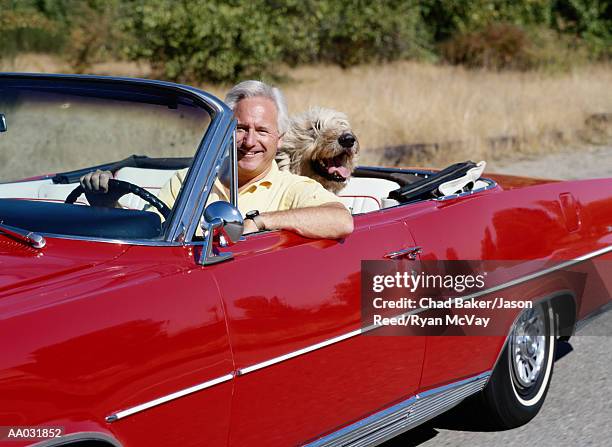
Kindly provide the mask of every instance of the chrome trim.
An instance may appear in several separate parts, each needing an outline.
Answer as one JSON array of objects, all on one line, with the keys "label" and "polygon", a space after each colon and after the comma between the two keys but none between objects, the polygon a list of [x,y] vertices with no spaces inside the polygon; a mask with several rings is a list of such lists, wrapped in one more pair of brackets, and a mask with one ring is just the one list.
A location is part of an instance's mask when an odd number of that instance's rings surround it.
[{"label": "chrome trim", "polygon": [[410,260],[416,260],[417,255],[422,252],[422,247],[418,246],[414,246],[385,254],[384,258],[393,260],[394,259],[402,258],[406,258]]},{"label": "chrome trim", "polygon": [[483,389],[493,371],[487,371],[475,376],[420,393],[386,409],[374,414],[305,445],[305,447],[356,447],[375,446],[401,433],[417,426],[457,405],[465,398]]},{"label": "chrome trim", "polygon": [[480,178],[477,180],[481,180],[489,183],[487,186],[468,191],[457,194],[454,194],[431,199],[437,201],[444,201],[454,199],[471,195],[488,190],[493,189],[498,186],[496,182],[490,179],[484,178]]},{"label": "chrome trim", "polygon": [[234,130],[232,133],[232,146],[230,156],[230,170],[231,174],[230,197],[231,203],[234,207],[238,208],[238,169],[237,164],[238,160],[237,151],[237,140],[236,129],[234,126]]},{"label": "chrome trim", "polygon": [[[262,362],[237,370],[237,375],[243,375],[301,355],[371,331],[385,326],[370,325],[365,327],[324,341]],[[584,261],[608,252],[612,251],[612,245],[602,249],[592,252],[569,261],[564,262],[558,265],[499,285],[461,298],[463,300],[472,299],[515,285],[528,281],[552,272],[559,269]],[[428,310],[424,308],[412,310],[395,316],[394,317],[406,316],[419,313]]]},{"label": "chrome trim", "polygon": [[[517,322],[521,315],[520,312],[514,319],[507,332],[505,336],[504,342],[501,347],[494,362],[492,370],[495,370],[507,345],[514,328]],[[553,294],[542,297],[533,302],[535,304],[539,304],[548,302],[560,297],[566,296],[570,299],[575,300],[574,292],[568,289],[555,292]]]},{"label": "chrome trim", "polygon": [[46,240],[41,234],[33,232],[5,224],[0,220],[0,233],[3,233],[28,244],[34,248],[40,249],[44,248],[46,244]]},{"label": "chrome trim", "polygon": [[105,420],[110,423],[126,417],[143,411],[151,408],[202,390],[230,380],[235,376],[231,373],[191,387],[170,394],[130,408],[116,412],[106,417]]},{"label": "chrome trim", "polygon": [[364,330],[359,329],[324,341],[289,353],[281,356],[276,357],[266,361],[243,368],[241,368],[236,371],[236,375],[239,376],[261,369],[266,367],[313,351],[339,342],[356,336],[361,334]]},{"label": "chrome trim", "polygon": [[567,261],[562,262],[559,264],[507,282],[482,291],[477,292],[462,298],[463,300],[472,299],[516,285],[535,279],[561,269],[568,267],[595,257],[612,251],[612,245]]},{"label": "chrome trim", "polygon": [[[547,318],[541,306],[536,306],[530,309],[526,309],[520,314],[519,318],[515,324],[511,335],[509,339],[509,363],[513,378],[519,383],[520,387],[529,388],[535,384],[543,370],[542,366],[545,364],[545,358],[547,337],[551,335],[555,337],[553,325],[546,336],[545,321]],[[548,319],[552,314],[552,309],[549,313],[547,308],[549,314]]]},{"label": "chrome trim", "polygon": [[376,413],[315,441],[305,445],[305,447],[335,446],[336,445],[350,445],[351,439],[367,436],[374,431],[386,428],[396,422],[407,419],[413,411],[413,408],[416,401],[416,395],[397,404]]},{"label": "chrome trim", "polygon": [[109,243],[123,245],[153,246],[182,246],[182,243],[163,240],[143,240],[117,239],[113,239],[94,237],[71,235],[64,235],[42,232],[41,235],[50,238],[66,240],[79,240],[93,242]]},{"label": "chrome trim", "polygon": [[222,247],[233,245],[241,239],[244,229],[244,221],[240,212],[236,207],[229,203],[224,201],[216,201],[206,206],[204,213],[204,222],[202,225],[203,234],[206,235],[202,252],[198,259],[198,265],[211,265],[226,261],[233,258],[233,254],[230,252],[217,253],[213,252],[213,240],[217,237]]},{"label": "chrome trim", "polygon": [[7,79],[8,80],[34,81],[47,80],[51,81],[60,80],[108,83],[114,83],[128,85],[152,87],[160,87],[177,92],[188,94],[191,98],[201,102],[209,112],[222,112],[224,108],[229,110],[220,99],[211,94],[199,89],[186,85],[164,81],[139,78],[133,78],[109,76],[90,75],[32,73],[2,72],[0,75],[0,81]]}]

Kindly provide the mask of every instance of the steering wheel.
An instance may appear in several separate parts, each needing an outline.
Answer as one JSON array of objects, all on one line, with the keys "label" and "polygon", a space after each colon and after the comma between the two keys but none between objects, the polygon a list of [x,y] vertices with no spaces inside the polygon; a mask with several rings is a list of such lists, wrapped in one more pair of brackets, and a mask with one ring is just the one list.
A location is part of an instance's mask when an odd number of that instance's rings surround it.
[{"label": "steering wheel", "polygon": [[[157,209],[167,221],[172,210],[164,203],[154,195],[143,188],[139,186],[125,181],[113,179],[109,179],[108,184],[108,189],[114,193],[121,194],[117,197],[119,198],[129,193],[133,193]],[[84,188],[80,184],[69,194],[65,201],[66,204],[73,204],[79,196],[85,192]]]}]

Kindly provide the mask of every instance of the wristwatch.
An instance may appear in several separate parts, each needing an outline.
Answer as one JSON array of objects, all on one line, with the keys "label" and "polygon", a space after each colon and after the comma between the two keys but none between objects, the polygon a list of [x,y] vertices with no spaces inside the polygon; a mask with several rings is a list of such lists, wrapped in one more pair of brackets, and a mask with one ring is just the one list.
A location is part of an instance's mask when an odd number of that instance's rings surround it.
[{"label": "wristwatch", "polygon": [[259,231],[265,230],[265,225],[262,219],[258,210],[253,210],[246,213],[245,219],[249,219],[253,221]]}]

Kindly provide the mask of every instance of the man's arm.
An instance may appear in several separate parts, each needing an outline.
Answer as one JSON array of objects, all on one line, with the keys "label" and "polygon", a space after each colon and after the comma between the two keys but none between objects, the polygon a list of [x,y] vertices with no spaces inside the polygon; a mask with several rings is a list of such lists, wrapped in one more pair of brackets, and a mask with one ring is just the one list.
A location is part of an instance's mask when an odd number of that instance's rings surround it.
[{"label": "man's arm", "polygon": [[[266,230],[288,230],[293,231],[305,237],[312,238],[322,238],[337,239],[342,238],[350,234],[354,229],[352,216],[346,208],[341,203],[335,202],[330,202],[318,206],[294,209],[282,211],[266,212],[260,213],[259,218],[260,222],[264,225]],[[258,231],[257,225],[250,219],[245,219],[244,234]]]}]

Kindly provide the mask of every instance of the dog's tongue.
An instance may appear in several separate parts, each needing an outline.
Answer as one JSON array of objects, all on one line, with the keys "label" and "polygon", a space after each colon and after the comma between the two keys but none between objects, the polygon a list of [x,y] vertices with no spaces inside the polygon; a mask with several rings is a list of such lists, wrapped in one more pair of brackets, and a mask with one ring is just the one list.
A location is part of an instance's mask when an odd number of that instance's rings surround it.
[{"label": "dog's tongue", "polygon": [[349,170],[346,167],[342,166],[329,166],[328,169],[328,173],[332,175],[335,173],[339,174],[342,177],[346,179],[350,174]]}]

